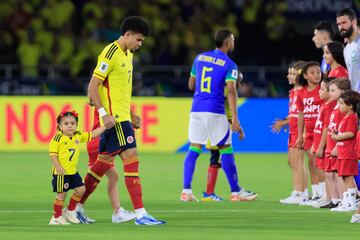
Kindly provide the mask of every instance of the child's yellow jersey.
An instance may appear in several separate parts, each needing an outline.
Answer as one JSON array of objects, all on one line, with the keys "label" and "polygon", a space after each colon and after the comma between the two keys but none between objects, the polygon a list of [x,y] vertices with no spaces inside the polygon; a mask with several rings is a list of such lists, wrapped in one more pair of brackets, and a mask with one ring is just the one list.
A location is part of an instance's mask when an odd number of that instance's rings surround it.
[{"label": "child's yellow jersey", "polygon": [[[65,175],[71,175],[77,173],[77,165],[78,163],[80,150],[79,149],[79,144],[82,142],[89,142],[91,139],[91,132],[81,132],[77,131],[72,138],[64,135],[59,132],[50,142],[49,147],[49,155],[56,155],[60,164],[65,170]],[[54,175],[58,175],[54,166],[52,171]]]}]

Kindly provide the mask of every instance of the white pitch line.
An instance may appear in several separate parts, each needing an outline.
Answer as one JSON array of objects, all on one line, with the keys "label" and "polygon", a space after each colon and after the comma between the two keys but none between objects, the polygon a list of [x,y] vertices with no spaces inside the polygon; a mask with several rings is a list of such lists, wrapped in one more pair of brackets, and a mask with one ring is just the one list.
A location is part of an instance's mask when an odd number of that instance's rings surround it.
[{"label": "white pitch line", "polygon": [[[242,209],[234,210],[193,210],[183,209],[179,209],[177,210],[150,210],[150,212],[159,213],[218,213],[227,212],[232,213],[251,212],[276,213],[327,213],[330,211],[313,209],[309,210],[256,210],[246,209],[240,210]],[[0,210],[0,214],[13,213],[45,213],[54,212],[51,210]],[[92,212],[107,212],[111,211],[110,209],[108,210],[89,210],[90,214]]]}]

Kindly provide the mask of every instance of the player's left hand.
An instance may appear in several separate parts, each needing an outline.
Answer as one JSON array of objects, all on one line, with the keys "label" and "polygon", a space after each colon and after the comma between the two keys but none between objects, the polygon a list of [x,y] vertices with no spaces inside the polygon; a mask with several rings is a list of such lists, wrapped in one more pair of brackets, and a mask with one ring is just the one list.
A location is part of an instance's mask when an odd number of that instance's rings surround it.
[{"label": "player's left hand", "polygon": [[324,153],[323,149],[318,148],[317,152],[316,153],[316,157],[321,158],[323,157],[323,153]]},{"label": "player's left hand", "polygon": [[315,155],[314,146],[313,144],[310,149],[310,153],[314,155]]},{"label": "player's left hand", "polygon": [[239,134],[238,140],[239,138],[239,140],[243,140],[245,137],[245,133],[242,127],[240,127]]},{"label": "player's left hand", "polygon": [[337,141],[337,139],[338,135],[334,132],[331,134],[331,138],[335,141]]},{"label": "player's left hand", "polygon": [[232,126],[232,131],[235,132],[239,132],[240,130],[240,123],[237,117],[233,117],[232,120],[232,124],[231,128]]},{"label": "player's left hand", "polygon": [[142,118],[141,120],[140,116],[137,115],[133,113],[131,115],[131,119],[132,125],[134,129],[140,129],[142,126]]}]

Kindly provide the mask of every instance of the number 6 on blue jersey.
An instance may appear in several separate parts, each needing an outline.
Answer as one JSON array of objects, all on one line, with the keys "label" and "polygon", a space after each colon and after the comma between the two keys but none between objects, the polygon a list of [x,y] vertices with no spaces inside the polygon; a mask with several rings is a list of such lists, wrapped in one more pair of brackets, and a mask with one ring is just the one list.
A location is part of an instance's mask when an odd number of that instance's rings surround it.
[{"label": "number 6 on blue jersey", "polygon": [[201,77],[201,92],[206,92],[211,93],[211,77],[205,77],[206,73],[213,71],[213,68],[209,68],[204,66],[202,70]]}]

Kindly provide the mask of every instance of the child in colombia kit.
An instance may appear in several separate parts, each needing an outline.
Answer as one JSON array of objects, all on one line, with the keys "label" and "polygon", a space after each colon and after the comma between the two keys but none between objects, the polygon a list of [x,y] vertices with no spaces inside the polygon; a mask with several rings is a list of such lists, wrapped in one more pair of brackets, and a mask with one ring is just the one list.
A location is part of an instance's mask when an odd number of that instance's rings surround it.
[{"label": "child in colombia kit", "polygon": [[[75,223],[80,223],[76,216],[75,208],[85,191],[85,187],[83,183],[82,179],[77,170],[77,166],[79,158],[79,144],[82,142],[88,142],[93,138],[95,138],[101,134],[105,129],[105,127],[100,127],[90,132],[81,132],[76,130],[78,123],[78,114],[74,111],[63,111],[57,118],[57,128],[59,132],[53,137],[49,145],[49,154],[53,164],[53,170],[52,168],[53,177],[52,181],[53,191],[57,193],[54,203],[54,214],[49,223],[51,225],[64,225],[69,224],[68,221]],[[62,210],[67,193],[70,189],[74,189],[74,192],[70,200],[67,208],[63,212]]]}]

